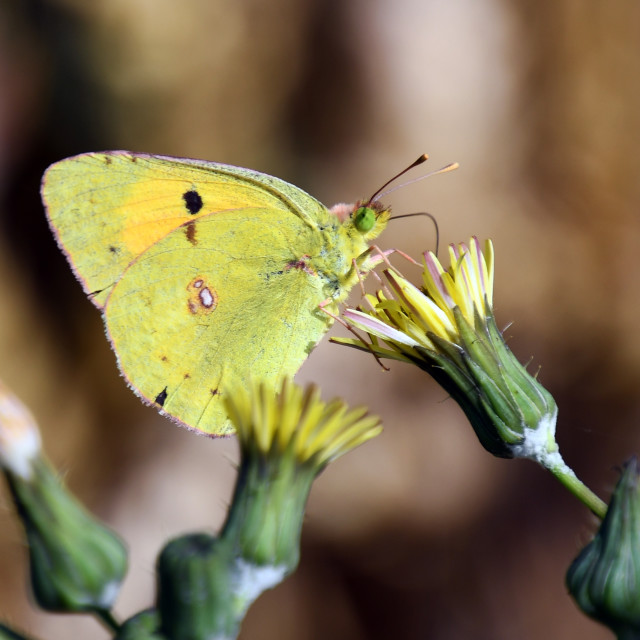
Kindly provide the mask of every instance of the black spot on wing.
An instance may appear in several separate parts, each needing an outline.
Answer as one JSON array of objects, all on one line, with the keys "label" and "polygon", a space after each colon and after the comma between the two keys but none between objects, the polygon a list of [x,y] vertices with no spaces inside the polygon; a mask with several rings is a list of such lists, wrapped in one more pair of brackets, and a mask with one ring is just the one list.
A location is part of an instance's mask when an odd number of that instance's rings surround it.
[{"label": "black spot on wing", "polygon": [[165,387],[156,397],[154,401],[157,404],[162,407],[164,404],[166,400],[168,394],[167,391],[167,387]]},{"label": "black spot on wing", "polygon": [[203,206],[203,201],[199,193],[194,189],[187,191],[182,195],[186,207],[189,213],[193,215],[197,214],[201,210]]}]

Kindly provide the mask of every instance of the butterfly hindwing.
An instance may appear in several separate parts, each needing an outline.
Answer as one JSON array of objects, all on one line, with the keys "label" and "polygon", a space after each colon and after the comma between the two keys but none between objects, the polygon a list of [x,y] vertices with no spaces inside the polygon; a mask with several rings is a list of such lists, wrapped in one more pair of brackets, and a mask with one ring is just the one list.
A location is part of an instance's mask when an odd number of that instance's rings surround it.
[{"label": "butterfly hindwing", "polygon": [[313,250],[315,236],[301,221],[284,212],[264,209],[243,209],[208,215],[194,222],[193,232],[183,227],[157,242],[131,264],[106,300],[105,315],[107,329],[122,371],[139,394],[185,424],[201,431],[221,433],[228,429],[220,397],[225,379],[276,379],[278,375],[295,373],[329,325],[329,317],[317,309],[326,296],[322,279],[301,267],[292,248]]}]

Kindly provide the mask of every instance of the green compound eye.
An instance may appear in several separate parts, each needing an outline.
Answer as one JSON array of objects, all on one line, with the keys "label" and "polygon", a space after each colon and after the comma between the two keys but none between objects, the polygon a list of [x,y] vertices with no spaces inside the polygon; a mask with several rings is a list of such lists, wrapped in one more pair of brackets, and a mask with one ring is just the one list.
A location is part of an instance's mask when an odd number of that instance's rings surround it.
[{"label": "green compound eye", "polygon": [[361,232],[368,232],[374,227],[376,220],[376,214],[375,210],[369,207],[365,206],[358,208],[354,214],[354,224],[357,230]]}]

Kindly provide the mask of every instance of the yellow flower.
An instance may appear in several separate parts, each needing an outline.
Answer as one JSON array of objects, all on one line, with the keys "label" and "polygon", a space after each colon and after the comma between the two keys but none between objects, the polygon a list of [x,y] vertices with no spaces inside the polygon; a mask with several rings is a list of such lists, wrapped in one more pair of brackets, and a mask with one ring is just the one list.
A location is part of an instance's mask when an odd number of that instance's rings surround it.
[{"label": "yellow flower", "polygon": [[336,399],[328,403],[321,401],[318,387],[311,386],[304,390],[285,378],[278,394],[263,383],[252,383],[248,389],[241,386],[234,386],[225,398],[226,409],[237,431],[242,448],[257,451],[266,456],[292,455],[298,464],[310,464],[320,469],[343,454],[379,434],[382,428],[378,417],[368,415],[365,407],[350,410],[342,400]]},{"label": "yellow flower", "polygon": [[231,384],[225,392],[225,403],[228,414],[235,427],[241,450],[240,466],[231,507],[220,538],[237,548],[246,568],[251,566],[251,572],[289,573],[298,563],[300,534],[306,503],[313,481],[329,462],[380,433],[381,429],[379,418],[367,415],[364,408],[349,410],[342,400],[336,400],[326,403],[320,399],[318,389],[312,386],[304,390],[286,378],[277,391],[259,381],[245,386],[239,383]]},{"label": "yellow flower", "polygon": [[380,293],[367,298],[371,310],[346,310],[344,316],[349,324],[368,333],[372,342],[361,339],[338,339],[341,343],[372,352],[378,356],[411,362],[430,373],[457,401],[470,419],[483,446],[493,454],[503,457],[529,457],[539,461],[557,453],[554,437],[557,411],[553,398],[520,364],[507,347],[495,323],[492,310],[494,270],[494,255],[491,240],[486,241],[484,251],[474,236],[469,242],[449,247],[450,267],[446,270],[432,252],[424,254],[423,288],[416,287],[394,270],[383,272],[391,286],[391,294]]},{"label": "yellow flower", "polygon": [[349,325],[368,334],[370,342],[359,336],[355,339],[337,338],[332,340],[372,353],[379,358],[389,358],[413,363],[430,374],[458,403],[469,419],[482,445],[492,454],[507,458],[516,457],[532,459],[548,469],[595,513],[602,518],[607,506],[583,485],[562,459],[555,441],[557,406],[552,396],[518,361],[506,345],[493,316],[494,253],[491,241],[487,239],[483,252],[477,239],[473,236],[468,243],[449,247],[450,267],[445,270],[432,252],[424,254],[423,287],[417,288],[393,269],[383,272],[392,288],[366,297],[369,310],[346,310],[343,315]]},{"label": "yellow flower", "polygon": [[[389,270],[385,273],[398,299],[389,299],[380,291],[376,297],[366,296],[372,307],[370,311],[347,310],[344,315],[350,323],[366,331],[371,335],[382,339],[404,356],[399,359],[411,360],[410,353],[402,347],[422,347],[437,350],[432,335],[454,343],[460,342],[460,332],[455,313],[460,313],[468,324],[473,325],[477,315],[490,316],[493,296],[494,262],[493,246],[490,240],[486,241],[484,254],[478,241],[474,236],[469,244],[451,245],[449,251],[451,266],[448,270],[444,269],[436,256],[431,252],[424,254],[423,289],[416,287],[395,271]],[[366,345],[356,340],[338,340],[368,350]],[[390,356],[386,351],[380,351],[381,356]]]}]

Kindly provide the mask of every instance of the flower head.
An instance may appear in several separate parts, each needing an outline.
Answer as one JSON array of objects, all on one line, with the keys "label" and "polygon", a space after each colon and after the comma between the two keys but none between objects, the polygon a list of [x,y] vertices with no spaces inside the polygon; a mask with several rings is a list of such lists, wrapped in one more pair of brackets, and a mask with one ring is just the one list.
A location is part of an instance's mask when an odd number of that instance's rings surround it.
[{"label": "flower head", "polygon": [[276,457],[290,456],[300,465],[310,465],[318,472],[331,461],[379,434],[381,429],[379,418],[367,415],[367,410],[363,407],[350,410],[342,400],[336,399],[328,403],[321,401],[318,387],[311,386],[304,390],[285,378],[278,394],[263,383],[254,383],[247,389],[241,386],[234,387],[232,392],[227,394],[225,401],[228,414],[236,429],[243,451],[263,456]]},{"label": "flower head", "polygon": [[230,511],[220,537],[223,544],[232,545],[236,553],[235,572],[237,600],[247,605],[262,591],[293,571],[298,562],[300,533],[307,500],[313,481],[329,462],[380,433],[381,429],[379,418],[367,415],[365,408],[349,410],[343,401],[336,400],[326,403],[320,399],[318,389],[312,386],[304,390],[286,378],[277,390],[262,383],[230,385],[225,395],[225,403],[228,414],[236,429],[241,449],[240,467]]},{"label": "flower head", "polygon": [[346,310],[344,316],[349,324],[368,333],[372,343],[359,339],[338,339],[342,343],[371,351],[378,356],[411,362],[430,373],[460,405],[470,420],[483,446],[493,454],[503,457],[530,457],[548,466],[561,464],[554,439],[557,410],[553,398],[517,360],[506,345],[495,323],[492,306],[493,298],[494,257],[492,241],[487,241],[483,250],[475,236],[469,243],[449,246],[450,267],[445,270],[432,252],[424,254],[423,287],[417,288],[394,270],[384,271],[392,291],[367,297],[371,310]]}]

